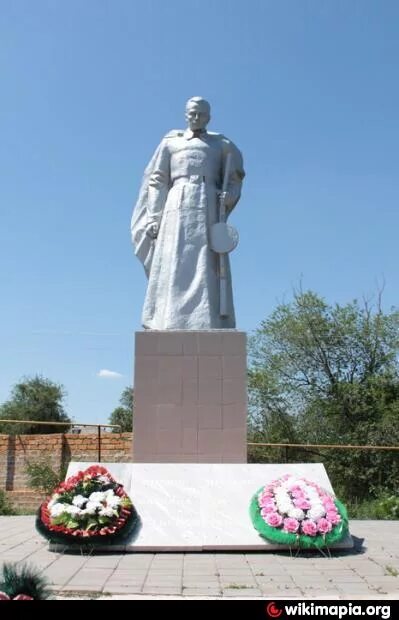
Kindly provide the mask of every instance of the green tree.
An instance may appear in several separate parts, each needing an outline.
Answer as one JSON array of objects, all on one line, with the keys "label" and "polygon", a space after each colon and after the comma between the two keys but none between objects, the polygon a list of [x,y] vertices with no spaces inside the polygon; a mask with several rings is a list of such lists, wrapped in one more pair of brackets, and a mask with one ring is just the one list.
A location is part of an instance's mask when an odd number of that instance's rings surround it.
[{"label": "green tree", "polygon": [[64,387],[40,376],[30,377],[15,385],[12,390],[10,399],[0,406],[0,419],[25,420],[53,422],[65,422],[66,426],[60,426],[29,424],[10,424],[4,423],[0,424],[0,432],[8,434],[39,434],[67,432],[71,421],[64,409],[63,402],[65,396]]},{"label": "green tree", "polygon": [[[250,415],[250,436],[257,441],[373,445],[398,445],[399,382],[398,363],[399,341],[399,314],[395,309],[388,313],[383,313],[380,296],[374,308],[367,302],[330,306],[314,292],[295,292],[293,302],[279,305],[269,318],[263,322],[251,340],[251,363],[249,373]],[[308,459],[323,460],[338,487],[358,498],[377,493],[382,489],[393,489],[399,478],[399,466],[394,452],[340,451],[309,451]],[[304,460],[304,452],[290,451],[292,460]]]},{"label": "green tree", "polygon": [[121,429],[113,429],[113,432],[132,432],[133,428],[134,395],[134,391],[132,387],[125,387],[119,400],[120,406],[114,409],[109,418],[109,423],[111,424],[120,425]]}]

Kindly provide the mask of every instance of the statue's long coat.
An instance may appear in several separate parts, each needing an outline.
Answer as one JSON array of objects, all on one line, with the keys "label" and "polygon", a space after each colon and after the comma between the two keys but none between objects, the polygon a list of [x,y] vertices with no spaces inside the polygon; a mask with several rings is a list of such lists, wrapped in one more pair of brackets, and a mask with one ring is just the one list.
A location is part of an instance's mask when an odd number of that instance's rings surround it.
[{"label": "statue's long coat", "polygon": [[[205,132],[198,137],[188,130],[169,132],[162,141],[146,169],[138,201],[133,212],[132,223],[132,236],[136,254],[143,263],[148,279],[148,284],[142,316],[143,326],[149,329],[181,329],[198,330],[236,327],[229,265],[227,259],[227,298],[228,316],[221,318],[219,313],[218,255],[209,248],[209,231],[212,224],[218,222],[218,192],[222,186],[226,157],[229,151],[232,155],[232,164],[229,176],[227,212],[231,211],[239,199],[244,174],[241,154],[235,145],[222,135]],[[152,241],[145,231],[151,222],[159,225],[158,237]]]}]

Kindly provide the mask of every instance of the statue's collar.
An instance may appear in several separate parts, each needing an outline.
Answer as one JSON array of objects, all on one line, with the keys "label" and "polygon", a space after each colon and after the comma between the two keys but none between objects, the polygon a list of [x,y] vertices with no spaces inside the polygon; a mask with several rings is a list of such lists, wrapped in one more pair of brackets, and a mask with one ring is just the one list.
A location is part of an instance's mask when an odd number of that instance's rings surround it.
[{"label": "statue's collar", "polygon": [[185,139],[189,140],[195,137],[199,137],[204,138],[207,134],[207,133],[206,129],[202,129],[194,132],[189,128],[187,128],[184,132],[183,136],[184,134]]}]

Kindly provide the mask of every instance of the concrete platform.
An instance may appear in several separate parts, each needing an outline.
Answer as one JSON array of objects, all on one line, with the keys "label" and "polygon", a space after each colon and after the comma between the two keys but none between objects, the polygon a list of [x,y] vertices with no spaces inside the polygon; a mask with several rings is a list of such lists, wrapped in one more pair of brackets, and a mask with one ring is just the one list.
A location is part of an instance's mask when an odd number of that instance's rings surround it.
[{"label": "concrete platform", "polygon": [[[273,544],[263,539],[253,527],[249,514],[249,507],[252,496],[261,486],[287,473],[292,473],[314,481],[329,491],[333,491],[323,464],[170,464],[150,464],[142,463],[126,464],[104,463],[115,479],[124,485],[135,506],[140,518],[140,524],[129,543],[112,549],[129,552],[213,551],[273,551],[287,546]],[[90,463],[70,463],[67,477],[88,467]],[[353,547],[352,537],[347,538],[331,548],[348,549]]]},{"label": "concrete platform", "polygon": [[330,600],[347,600],[360,599],[377,601],[399,599],[399,521],[351,521],[351,530],[356,546],[350,550],[336,550],[330,556],[302,551],[297,555],[286,551],[239,553],[141,553],[127,554],[108,549],[108,553],[70,554],[49,552],[46,540],[36,533],[33,516],[0,517],[0,562],[25,562],[38,568],[49,581],[57,599],[112,600],[173,600],[215,599],[222,600],[242,599],[277,600],[283,599]]}]

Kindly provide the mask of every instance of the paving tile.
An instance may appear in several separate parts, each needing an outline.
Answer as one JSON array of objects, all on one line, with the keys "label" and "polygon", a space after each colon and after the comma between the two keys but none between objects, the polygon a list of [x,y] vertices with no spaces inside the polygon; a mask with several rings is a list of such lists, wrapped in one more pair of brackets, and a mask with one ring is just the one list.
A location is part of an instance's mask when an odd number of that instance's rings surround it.
[{"label": "paving tile", "polygon": [[217,576],[211,575],[200,575],[196,576],[183,576],[183,584],[185,585],[192,584],[196,584],[201,585],[205,583],[211,583],[215,585],[219,585],[219,579]]},{"label": "paving tile", "polygon": [[59,592],[66,595],[69,600],[73,600],[73,594],[78,594],[77,600],[81,600],[83,596],[79,596],[80,592],[82,595],[86,594],[88,599],[97,599],[100,591],[96,588],[90,585],[85,585],[70,587],[68,585],[61,588]]},{"label": "paving tile", "polygon": [[242,588],[244,589],[236,588],[232,589],[228,588],[222,590],[223,597],[261,597],[262,593],[260,589],[254,588]]},{"label": "paving tile", "polygon": [[366,595],[370,593],[376,593],[376,591],[369,587],[365,584],[358,584],[349,583],[345,584],[340,584],[339,591],[345,594],[349,594],[354,597],[361,594]]},{"label": "paving tile", "polygon": [[[340,598],[340,593],[338,590],[328,589],[313,589],[311,593],[311,598],[314,599],[323,599],[321,600],[327,599],[336,600]],[[304,591],[306,597],[306,590],[305,592]]]},{"label": "paving tile", "polygon": [[220,596],[221,592],[220,588],[211,587],[207,588],[203,587],[199,588],[195,588],[183,587],[183,595],[189,597],[199,597],[216,596]]},{"label": "paving tile", "polygon": [[191,589],[198,588],[205,588],[205,589],[209,588],[221,590],[220,585],[218,581],[212,580],[208,580],[210,581],[204,581],[200,582],[194,581],[183,581],[183,585],[182,583],[183,588],[187,588]]},{"label": "paving tile", "polygon": [[335,576],[331,579],[330,577],[329,581],[339,585],[342,583],[366,583],[366,582],[362,577],[357,574],[351,574],[353,575],[348,575],[344,576],[338,575]]},{"label": "paving tile", "polygon": [[197,567],[184,567],[183,572],[184,575],[198,575],[207,574],[215,575],[220,573],[220,569],[218,569],[214,566],[201,566],[201,565]]},{"label": "paving tile", "polygon": [[136,568],[126,569],[118,567],[114,569],[112,573],[112,577],[117,577],[123,579],[128,579],[134,577],[140,577],[138,576],[146,577],[148,574],[148,570],[146,567],[140,568]]},{"label": "paving tile", "polygon": [[162,587],[151,586],[143,588],[142,592],[145,594],[166,595],[170,595],[181,594],[182,590],[181,588],[173,587]]},{"label": "paving tile", "polygon": [[286,598],[307,597],[315,599],[348,599],[355,597],[371,600],[399,598],[399,578],[386,574],[388,566],[399,569],[399,547],[398,522],[353,522],[350,527],[354,535],[365,539],[362,553],[338,553],[330,558],[315,554],[301,554],[294,558],[283,552],[253,553],[188,553],[158,554],[150,553],[81,555],[49,551],[47,544],[34,534],[34,517],[0,517],[0,555],[2,560],[19,561],[27,559],[44,570],[56,592],[62,589],[70,600],[75,591],[78,598],[98,598],[101,588],[110,595],[135,598],[178,597],[194,597],[221,597],[221,585],[247,586],[243,589],[223,587],[223,597],[228,598],[265,597]]},{"label": "paving tile", "polygon": [[147,569],[152,565],[152,560],[147,560],[132,561],[129,555],[121,556],[121,559],[117,568],[126,570],[131,569]]},{"label": "paving tile", "polygon": [[111,575],[114,569],[95,568],[91,568],[87,569],[86,568],[77,572],[74,576],[68,583],[68,587],[72,588],[75,586],[85,586],[89,585],[93,586],[97,586],[97,589],[102,590],[104,585]]},{"label": "paving tile", "polygon": [[124,576],[125,575],[119,575],[112,573],[109,577],[106,582],[108,584],[122,584],[126,585],[131,584],[135,584],[139,583],[144,584],[147,576],[140,574]]},{"label": "paving tile", "polygon": [[279,591],[275,588],[262,585],[260,585],[259,588],[262,593],[262,595],[268,598],[281,597],[281,592]]},{"label": "paving tile", "polygon": [[277,596],[278,595],[287,599],[294,598],[303,598],[303,592],[298,588],[283,588],[285,589],[280,589],[279,588]]},{"label": "paving tile", "polygon": [[197,560],[201,561],[210,560],[214,560],[216,555],[215,553],[204,552],[192,553],[188,552],[184,554],[184,558],[186,562],[192,560]]},{"label": "paving tile", "polygon": [[77,570],[68,570],[70,571],[63,570],[57,571],[59,570],[54,570],[52,566],[46,569],[43,573],[43,576],[49,580],[50,584],[57,585],[66,585],[74,576],[77,572]]},{"label": "paving tile", "polygon": [[129,594],[138,594],[142,592],[142,584],[129,584],[125,585],[121,584],[106,584],[103,589],[103,594],[118,594],[122,595]]},{"label": "paving tile", "polygon": [[286,576],[290,574],[285,568],[279,566],[273,567],[267,565],[263,566],[256,566],[252,565],[251,568],[253,573],[258,576],[275,577],[282,577]]},{"label": "paving tile", "polygon": [[148,567],[148,571],[152,574],[157,574],[161,575],[166,574],[183,574],[183,564],[159,565],[152,564]]},{"label": "paving tile", "polygon": [[94,569],[103,568],[110,568],[115,569],[118,565],[121,560],[121,556],[113,556],[112,558],[102,557],[93,557],[88,560],[85,565],[85,569],[96,568]]}]

